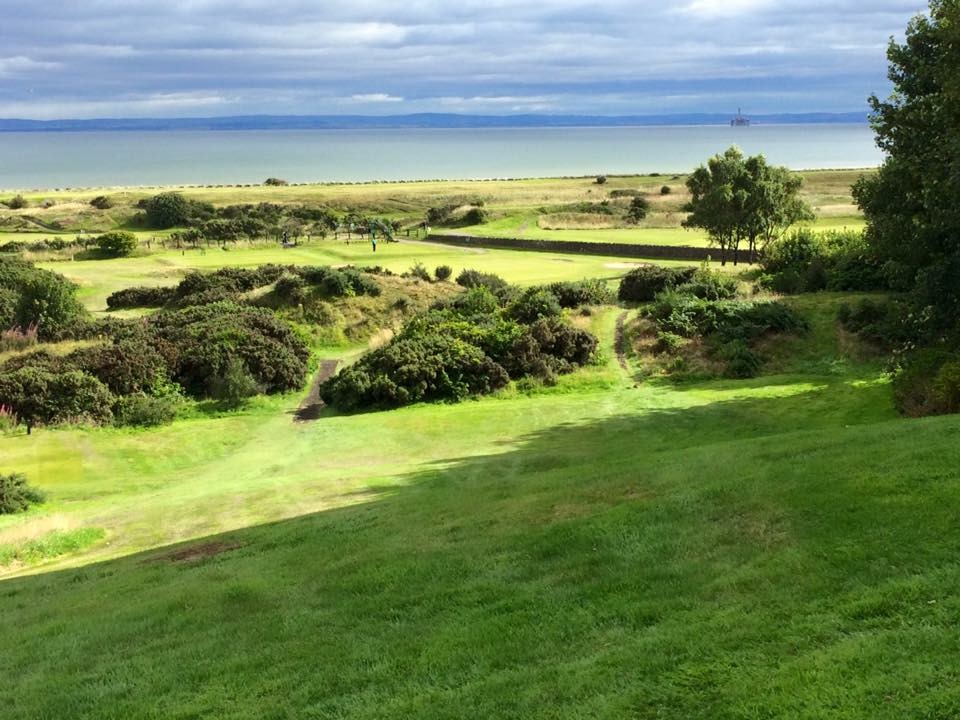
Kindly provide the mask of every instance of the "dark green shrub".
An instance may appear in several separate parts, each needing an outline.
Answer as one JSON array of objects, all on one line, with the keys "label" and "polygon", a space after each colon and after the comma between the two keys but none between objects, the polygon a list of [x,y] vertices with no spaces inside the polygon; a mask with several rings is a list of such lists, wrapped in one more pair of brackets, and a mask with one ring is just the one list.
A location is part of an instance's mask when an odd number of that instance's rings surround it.
[{"label": "dark green shrub", "polygon": [[464,215],[461,220],[461,223],[465,225],[479,225],[487,222],[489,215],[485,209],[478,207],[471,207]]},{"label": "dark green shrub", "polygon": [[135,426],[148,427],[169,424],[176,418],[177,410],[177,404],[173,398],[136,394],[119,398],[115,410],[114,421],[117,426]]},{"label": "dark green shrub", "polygon": [[793,270],[801,274],[815,258],[824,256],[825,252],[822,240],[816,232],[808,228],[800,228],[769,244],[763,253],[760,264],[764,272],[772,274],[788,270]]},{"label": "dark green shrub", "polygon": [[146,332],[166,356],[172,379],[179,383],[187,393],[195,397],[209,396],[213,391],[214,378],[223,376],[231,359],[241,360],[258,386],[268,393],[280,392],[300,388],[306,373],[309,351],[303,339],[270,310],[227,302],[192,307],[177,311],[162,311],[146,319]]},{"label": "dark green shrub", "polygon": [[88,314],[75,296],[76,286],[65,278],[53,272],[36,268],[30,263],[15,257],[0,256],[0,326],[4,329],[15,327],[23,329],[36,326],[40,340],[56,340],[71,336],[71,332],[88,319]]},{"label": "dark green shrub", "polygon": [[177,192],[164,192],[150,198],[144,203],[144,208],[147,222],[150,227],[161,229],[181,226],[185,226],[189,223],[191,212],[191,204],[183,195]]},{"label": "dark green shrub", "polygon": [[113,201],[107,196],[100,195],[91,199],[89,204],[96,209],[105,210],[113,207]]},{"label": "dark green shrub", "polygon": [[45,497],[44,493],[28,484],[25,476],[18,473],[11,474],[0,474],[0,515],[17,513],[27,510],[30,505],[45,502]]},{"label": "dark green shrub", "polygon": [[133,233],[125,231],[114,231],[105,233],[96,238],[96,243],[101,252],[109,255],[118,257],[130,255],[137,248],[138,244],[137,238]]},{"label": "dark green shrub", "polygon": [[456,280],[457,284],[467,288],[472,288],[480,286],[486,287],[489,290],[501,301],[508,296],[512,294],[511,288],[505,280],[494,274],[486,273],[474,270],[465,269],[457,276]]},{"label": "dark green shrub", "polygon": [[246,367],[242,360],[236,357],[229,357],[221,371],[212,377],[210,383],[210,396],[229,407],[239,407],[249,398],[261,392],[256,380]]},{"label": "dark green shrub", "polygon": [[696,272],[696,268],[671,268],[655,265],[644,265],[633,269],[626,274],[621,281],[618,294],[619,299],[623,301],[642,302],[648,302],[652,300],[663,291],[691,280]]},{"label": "dark green shrub", "polygon": [[453,270],[450,266],[446,265],[440,265],[435,268],[435,273],[434,273],[436,280],[441,281],[447,281],[452,275]]},{"label": "dark green shrub", "polygon": [[507,311],[508,316],[524,324],[530,324],[540,319],[559,316],[562,311],[559,301],[553,293],[543,288],[533,287],[526,290],[510,305]]},{"label": "dark green shrub", "polygon": [[604,175],[600,175],[595,178],[595,184],[601,185],[606,184],[608,178]]},{"label": "dark green shrub", "polygon": [[846,303],[839,308],[838,317],[842,325],[862,339],[880,348],[891,350],[906,346],[917,339],[915,329],[909,321],[907,308],[900,303],[886,300],[864,299],[852,305]]},{"label": "dark green shrub", "polygon": [[154,345],[142,338],[121,339],[114,343],[78,349],[68,355],[64,360],[64,364],[68,367],[81,370],[97,378],[113,393],[119,395],[128,395],[138,393],[150,393],[158,383],[166,378],[168,371],[165,361]]},{"label": "dark green shrub", "polygon": [[506,371],[488,357],[477,347],[458,339],[445,336],[432,336],[416,338],[402,338],[370,353],[323,384],[320,393],[325,402],[340,410],[347,411],[368,408],[390,408],[423,401],[449,400],[456,401],[474,395],[489,393],[504,386],[509,380]]},{"label": "dark green shrub", "polygon": [[29,203],[20,193],[9,200],[8,199],[7,204],[8,208],[15,210],[22,209],[28,207]]},{"label": "dark green shrub", "polygon": [[635,189],[617,189],[609,191],[609,198],[615,198],[634,197],[642,195],[642,191]]},{"label": "dark green shrub", "polygon": [[114,397],[98,379],[80,371],[50,372],[34,367],[26,367],[13,371],[0,374],[0,405],[11,408],[30,433],[35,426],[79,422],[103,423],[111,420]]},{"label": "dark green shrub", "polygon": [[644,196],[640,195],[633,198],[626,214],[626,218],[628,222],[635,224],[640,222],[647,217],[650,209],[650,203]]},{"label": "dark green shrub", "polygon": [[919,349],[905,357],[894,373],[893,380],[894,401],[899,411],[906,415],[915,417],[956,412],[956,388],[955,384],[958,360],[957,355],[942,347]]},{"label": "dark green shrub", "polygon": [[280,277],[276,282],[274,288],[274,294],[280,301],[290,304],[299,304],[303,302],[306,296],[306,281],[300,275],[286,274]]},{"label": "dark green shrub", "polygon": [[412,265],[407,274],[411,277],[422,280],[426,282],[431,282],[432,278],[429,272],[422,262],[418,261]]},{"label": "dark green shrub", "polygon": [[614,301],[615,296],[605,280],[597,279],[589,279],[577,281],[555,282],[545,287],[556,297],[563,308],[572,308],[584,305],[597,305],[608,304]]},{"label": "dark green shrub", "polygon": [[738,284],[735,278],[720,272],[712,271],[705,267],[700,267],[688,281],[676,287],[677,293],[686,293],[705,300],[724,300],[733,298],[737,295]]},{"label": "dark green shrub", "polygon": [[335,269],[331,269],[323,278],[320,284],[321,289],[327,296],[334,297],[340,297],[353,294],[353,289],[349,279],[345,273]]},{"label": "dark green shrub", "polygon": [[755,377],[759,372],[762,365],[762,358],[742,339],[734,339],[720,345],[715,354],[725,365],[724,375],[733,378],[748,378]]},{"label": "dark green shrub", "polygon": [[672,189],[671,187],[667,185],[663,185],[660,190],[660,194],[663,195],[667,195],[672,193]]},{"label": "dark green shrub", "polygon": [[161,307],[173,301],[177,296],[177,289],[173,287],[132,287],[116,291],[106,298],[107,308],[113,310],[132,308]]}]

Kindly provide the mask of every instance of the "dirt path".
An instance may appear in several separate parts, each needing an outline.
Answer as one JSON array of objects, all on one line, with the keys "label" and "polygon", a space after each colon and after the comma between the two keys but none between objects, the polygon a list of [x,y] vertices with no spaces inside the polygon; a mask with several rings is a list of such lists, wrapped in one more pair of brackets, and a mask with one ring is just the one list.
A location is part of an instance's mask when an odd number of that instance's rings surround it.
[{"label": "dirt path", "polygon": [[624,328],[624,324],[628,313],[625,311],[618,316],[616,323],[615,338],[614,347],[618,362],[622,370],[628,371],[626,356],[626,352]]},{"label": "dirt path", "polygon": [[324,404],[319,395],[319,386],[326,380],[333,376],[340,361],[334,360],[321,360],[318,371],[313,380],[309,391],[294,414],[294,422],[304,422],[318,419]]}]

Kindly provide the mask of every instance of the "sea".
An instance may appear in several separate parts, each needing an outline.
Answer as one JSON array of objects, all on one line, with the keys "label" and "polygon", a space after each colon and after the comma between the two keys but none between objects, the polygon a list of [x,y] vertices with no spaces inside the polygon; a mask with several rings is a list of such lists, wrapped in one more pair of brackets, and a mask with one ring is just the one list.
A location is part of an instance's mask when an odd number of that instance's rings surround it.
[{"label": "sea", "polygon": [[687,172],[734,144],[748,154],[763,153],[770,162],[795,169],[864,168],[880,165],[883,156],[868,125],[860,124],[754,125],[748,127],[694,126],[556,128],[177,131],[0,132],[0,188],[10,190],[134,186],[249,184],[274,176],[295,183],[401,180],[517,178]]}]

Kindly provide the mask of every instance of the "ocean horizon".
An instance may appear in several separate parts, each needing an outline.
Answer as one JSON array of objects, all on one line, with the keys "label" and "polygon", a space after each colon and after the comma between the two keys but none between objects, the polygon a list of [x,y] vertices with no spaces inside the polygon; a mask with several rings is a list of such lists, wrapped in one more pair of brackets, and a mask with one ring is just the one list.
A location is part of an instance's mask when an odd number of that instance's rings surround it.
[{"label": "ocean horizon", "polygon": [[868,124],[813,123],[736,126],[724,125],[688,125],[589,127],[407,128],[267,130],[199,130],[0,132],[0,188],[7,190],[134,186],[247,184],[261,182],[268,177],[280,177],[292,183],[316,183],[445,180],[469,180],[614,174],[685,173],[734,144],[749,154],[763,153],[770,162],[799,170],[863,168],[878,166],[883,158]]}]

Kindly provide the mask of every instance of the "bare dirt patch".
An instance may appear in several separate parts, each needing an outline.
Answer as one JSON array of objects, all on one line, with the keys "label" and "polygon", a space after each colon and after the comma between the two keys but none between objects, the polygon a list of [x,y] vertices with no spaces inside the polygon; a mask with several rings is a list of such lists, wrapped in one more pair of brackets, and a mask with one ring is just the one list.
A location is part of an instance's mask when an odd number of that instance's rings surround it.
[{"label": "bare dirt patch", "polygon": [[155,562],[187,563],[198,562],[227,552],[242,547],[241,543],[236,542],[214,541],[179,549],[159,556],[151,560]]},{"label": "bare dirt patch", "polygon": [[294,422],[306,422],[318,419],[325,404],[319,394],[319,386],[334,374],[338,364],[338,360],[322,360],[317,373],[312,381],[310,390],[294,414]]}]

